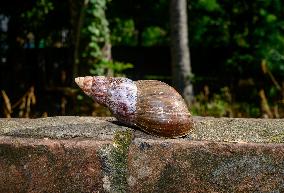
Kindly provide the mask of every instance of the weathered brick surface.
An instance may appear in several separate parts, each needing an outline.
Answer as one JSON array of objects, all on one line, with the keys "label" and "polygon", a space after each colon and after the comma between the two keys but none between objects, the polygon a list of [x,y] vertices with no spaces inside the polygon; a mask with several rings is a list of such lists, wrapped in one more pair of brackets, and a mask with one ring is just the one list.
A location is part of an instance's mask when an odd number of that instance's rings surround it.
[{"label": "weathered brick surface", "polygon": [[128,178],[129,192],[230,192],[284,192],[284,145],[280,144],[268,144],[225,143],[188,141],[184,140],[144,140],[136,139],[130,148],[128,160]]},{"label": "weathered brick surface", "polygon": [[284,146],[283,142],[284,136],[284,120],[246,119],[233,119],[223,118],[219,119],[194,117],[195,129],[187,137],[178,139],[168,139],[153,137],[142,132],[117,124],[113,118],[74,117],[56,117],[43,119],[0,119],[0,193],[29,192],[132,192],[242,192],[284,192]]},{"label": "weathered brick surface", "polygon": [[31,193],[44,192],[101,192],[103,188],[101,166],[97,151],[109,142],[88,140],[61,140],[39,139],[37,140],[24,138],[0,137],[0,193],[8,193],[27,192]]}]

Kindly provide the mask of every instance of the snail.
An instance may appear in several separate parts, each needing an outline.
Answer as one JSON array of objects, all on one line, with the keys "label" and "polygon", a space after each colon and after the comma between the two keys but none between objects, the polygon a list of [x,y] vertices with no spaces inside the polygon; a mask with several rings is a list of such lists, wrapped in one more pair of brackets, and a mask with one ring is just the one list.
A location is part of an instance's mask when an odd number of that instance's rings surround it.
[{"label": "snail", "polygon": [[80,88],[84,91],[84,93],[93,98],[93,100],[103,105],[108,107],[117,120],[128,126],[135,126],[148,133],[157,136],[172,138],[183,136],[189,133],[192,128],[191,116],[183,99],[174,88],[163,82],[155,80],[143,80],[133,81],[127,78],[121,77],[89,76],[75,78],[75,81]]}]

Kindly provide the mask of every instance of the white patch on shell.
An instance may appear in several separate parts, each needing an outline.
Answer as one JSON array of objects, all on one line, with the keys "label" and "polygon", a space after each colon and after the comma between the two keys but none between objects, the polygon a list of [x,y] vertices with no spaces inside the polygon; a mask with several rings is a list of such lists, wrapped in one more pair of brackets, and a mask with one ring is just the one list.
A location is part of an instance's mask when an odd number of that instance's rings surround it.
[{"label": "white patch on shell", "polygon": [[112,81],[108,90],[108,105],[111,110],[114,114],[114,115],[118,115],[124,117],[128,117],[129,119],[133,118],[133,116],[136,110],[137,96],[137,87],[135,84],[135,82],[129,79],[125,78],[114,78]]}]

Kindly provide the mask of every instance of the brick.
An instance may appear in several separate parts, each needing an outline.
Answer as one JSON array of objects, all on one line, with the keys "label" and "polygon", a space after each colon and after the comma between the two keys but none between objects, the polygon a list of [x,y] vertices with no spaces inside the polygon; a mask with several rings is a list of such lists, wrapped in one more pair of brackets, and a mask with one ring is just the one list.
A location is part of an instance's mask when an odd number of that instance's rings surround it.
[{"label": "brick", "polygon": [[217,192],[284,192],[284,119],[243,119],[200,117],[194,117],[194,130],[184,138],[170,139],[155,137],[144,133],[134,128],[129,128],[120,124],[113,118],[75,117],[54,117],[38,119],[0,119],[0,192],[6,193],[23,192],[121,192]]},{"label": "brick", "polygon": [[0,137],[0,192],[6,193],[27,192],[96,192],[100,192],[103,190],[101,166],[97,151],[109,142],[104,141],[82,140],[61,140],[39,139],[18,138],[10,137]]},{"label": "brick", "polygon": [[280,144],[233,143],[221,143],[201,141],[173,140],[145,140],[135,139],[133,145],[129,148],[128,165],[128,176],[129,192],[230,192],[284,192],[284,145]]}]

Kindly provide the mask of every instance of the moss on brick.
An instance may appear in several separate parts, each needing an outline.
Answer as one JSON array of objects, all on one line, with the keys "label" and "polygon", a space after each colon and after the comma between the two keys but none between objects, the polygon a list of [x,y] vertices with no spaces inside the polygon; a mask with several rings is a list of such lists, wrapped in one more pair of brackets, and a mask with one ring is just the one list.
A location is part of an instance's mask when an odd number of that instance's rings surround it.
[{"label": "moss on brick", "polygon": [[130,145],[132,141],[133,135],[131,131],[116,131],[114,135],[113,141],[113,145],[108,145],[103,148],[100,153],[101,163],[103,168],[102,169],[104,172],[105,178],[110,183],[108,188],[108,182],[104,182],[105,184],[105,189],[108,189],[108,191],[113,192],[127,192],[127,170],[128,150]]},{"label": "moss on brick", "polygon": [[283,143],[284,141],[284,132],[282,133],[278,133],[280,134],[275,135],[270,138],[272,142],[277,143]]},{"label": "moss on brick", "polygon": [[111,154],[113,165],[116,169],[116,171],[114,174],[113,178],[113,182],[112,182],[116,188],[117,192],[128,192],[126,191],[127,183],[127,166],[128,150],[130,143],[131,145],[132,137],[132,133],[128,131],[118,131],[115,133],[114,140],[114,146],[113,150]]}]

